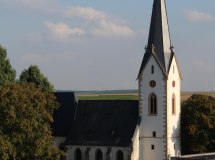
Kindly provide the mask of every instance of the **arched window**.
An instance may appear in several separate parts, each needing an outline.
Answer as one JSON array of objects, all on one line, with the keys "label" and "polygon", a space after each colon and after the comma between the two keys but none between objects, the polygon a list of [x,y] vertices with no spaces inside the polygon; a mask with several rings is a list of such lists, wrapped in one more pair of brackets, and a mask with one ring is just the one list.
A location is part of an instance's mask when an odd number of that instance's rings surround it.
[{"label": "arched window", "polygon": [[174,93],[172,96],[172,113],[173,115],[176,114],[176,101]]},{"label": "arched window", "polygon": [[154,65],[152,65],[151,68],[151,74],[154,74]]},{"label": "arched window", "polygon": [[153,92],[149,97],[149,115],[157,115],[157,98],[155,94]]},{"label": "arched window", "polygon": [[82,154],[80,149],[78,147],[75,151],[75,155],[74,153],[75,158],[73,159],[77,160],[81,160],[82,158]]},{"label": "arched window", "polygon": [[97,149],[95,155],[95,160],[103,160],[103,158],[102,151],[99,149]]},{"label": "arched window", "polygon": [[118,152],[117,150],[116,156],[116,160],[124,160],[124,156],[122,151],[120,149]]}]

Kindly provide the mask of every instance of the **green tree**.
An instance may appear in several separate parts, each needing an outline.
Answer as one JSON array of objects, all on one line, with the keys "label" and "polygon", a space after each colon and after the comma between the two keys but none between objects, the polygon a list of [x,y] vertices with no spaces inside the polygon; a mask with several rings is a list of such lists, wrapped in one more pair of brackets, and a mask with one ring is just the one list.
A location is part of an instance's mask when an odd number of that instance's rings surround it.
[{"label": "green tree", "polygon": [[53,110],[57,108],[59,104],[56,102],[54,94],[49,92],[43,92],[39,89],[35,87],[34,83],[25,83],[21,84],[17,84],[3,85],[0,91],[0,123],[1,121],[0,130],[0,160],[9,160],[13,159],[20,160],[27,159],[36,160],[40,159],[43,160],[47,159],[50,160],[59,160],[62,155],[62,151],[57,148],[53,146],[52,138],[52,134],[51,130],[50,125],[53,121]]},{"label": "green tree", "polygon": [[43,91],[48,92],[54,92],[54,86],[48,81],[47,77],[44,76],[41,72],[38,66],[34,65],[31,65],[29,68],[24,70],[21,74],[19,80],[22,83],[31,82],[33,83],[39,88]]},{"label": "green tree", "polygon": [[182,103],[181,129],[182,147],[182,154],[200,153],[207,152],[213,152],[215,149],[215,98],[211,97],[212,96],[200,95],[196,95],[194,94],[187,100]]},{"label": "green tree", "polygon": [[16,72],[12,67],[8,58],[7,57],[7,50],[0,45],[0,86],[1,86],[5,83],[9,83],[13,82],[11,83],[15,82],[16,74]]},{"label": "green tree", "polygon": [[13,148],[10,142],[8,137],[4,135],[3,136],[1,132],[0,137],[0,159],[3,160],[8,160],[11,156],[12,158],[13,152]]}]

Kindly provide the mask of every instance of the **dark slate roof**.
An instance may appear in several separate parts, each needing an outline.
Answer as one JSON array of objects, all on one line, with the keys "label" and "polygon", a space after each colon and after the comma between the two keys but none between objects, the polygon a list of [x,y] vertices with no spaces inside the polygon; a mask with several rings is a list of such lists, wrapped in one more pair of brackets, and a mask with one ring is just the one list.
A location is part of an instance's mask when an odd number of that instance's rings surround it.
[{"label": "dark slate roof", "polygon": [[91,101],[79,101],[75,116],[75,119],[70,129],[70,132],[66,140],[66,145],[83,145],[104,146],[129,146],[137,125],[138,123],[138,101],[126,100],[109,100],[103,101],[105,100]]},{"label": "dark slate roof", "polygon": [[146,52],[143,58],[141,66],[139,71],[138,78],[148,61],[151,55],[153,55],[161,68],[165,75],[167,75],[172,58],[173,54],[170,37],[168,22],[166,9],[165,0],[154,0],[153,8],[152,12],[150,28],[148,40],[148,44],[146,50]]},{"label": "dark slate roof", "polygon": [[74,93],[72,92],[56,92],[55,95],[57,99],[57,100],[60,104],[60,107],[56,110],[54,112],[54,121],[52,125],[53,132],[53,136],[55,136],[66,137],[70,130],[70,128],[74,119],[75,111],[77,104]]}]

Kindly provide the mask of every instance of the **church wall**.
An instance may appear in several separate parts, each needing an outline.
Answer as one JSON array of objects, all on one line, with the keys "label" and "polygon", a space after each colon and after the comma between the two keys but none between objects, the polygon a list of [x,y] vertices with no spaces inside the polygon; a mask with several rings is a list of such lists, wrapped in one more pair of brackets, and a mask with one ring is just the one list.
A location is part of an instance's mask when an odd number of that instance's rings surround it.
[{"label": "church wall", "polygon": [[[75,153],[76,149],[80,149],[81,150],[82,160],[96,160],[96,159],[95,155],[97,150],[100,149],[102,152],[103,160],[117,160],[116,157],[116,155],[119,150],[123,152],[124,158],[124,160],[130,160],[131,155],[131,151],[129,147],[115,147],[107,146],[109,147],[103,146],[67,146],[68,149],[67,154],[67,160],[75,160]],[[88,151],[88,155],[87,153]]]},{"label": "church wall", "polygon": [[132,144],[132,149],[131,160],[139,160],[139,126],[137,126],[133,137],[132,140],[133,146]]},{"label": "church wall", "polygon": [[59,147],[61,145],[59,144],[63,144],[65,141],[66,137],[54,137],[53,144],[54,146]]},{"label": "church wall", "polygon": [[[180,92],[181,84],[181,80],[179,72],[177,66],[175,58],[173,58],[172,65],[171,65],[168,77],[167,86],[167,98],[168,96],[167,103],[168,110],[167,114],[168,120],[167,118],[168,133],[167,131],[168,137],[168,153],[169,155],[178,156],[178,153],[179,155],[181,151],[180,146],[180,125],[181,105],[181,90]],[[175,95],[175,113],[172,112],[173,103],[172,100],[173,95]],[[173,83],[175,83],[175,87],[174,85]]]},{"label": "church wall", "polygon": [[[139,80],[140,98],[140,115],[142,118],[141,122],[140,141],[140,159],[143,160],[152,160],[152,156],[153,157],[155,157],[153,159],[164,159],[166,144],[165,134],[166,134],[164,122],[166,120],[165,116],[166,112],[166,85],[164,77],[162,72],[156,61],[152,55],[148,63],[143,71]],[[149,115],[149,95],[152,93],[156,94],[157,100],[157,115],[153,116]],[[148,83],[152,80],[156,81],[156,85],[155,87],[151,87]],[[152,74],[151,72],[151,68],[152,64],[154,67],[154,73]],[[156,132],[156,137],[153,137],[153,132]],[[154,146],[154,150],[153,151],[152,146]]]}]

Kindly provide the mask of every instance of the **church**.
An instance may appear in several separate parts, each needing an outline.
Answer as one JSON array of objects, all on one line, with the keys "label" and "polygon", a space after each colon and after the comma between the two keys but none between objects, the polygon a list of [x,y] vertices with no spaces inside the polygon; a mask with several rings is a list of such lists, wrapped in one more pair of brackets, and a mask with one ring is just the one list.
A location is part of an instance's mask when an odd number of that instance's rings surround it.
[{"label": "church", "polygon": [[168,160],[181,154],[180,135],[180,102],[181,76],[173,46],[171,42],[165,0],[154,0],[149,33],[148,41],[140,68],[137,77],[138,82],[139,100],[109,100],[105,101],[97,100],[80,100],[79,102],[74,93],[68,92],[57,92],[56,97],[61,106],[54,113],[53,133],[54,139],[54,145],[58,147],[66,147],[66,159],[69,160]]}]

